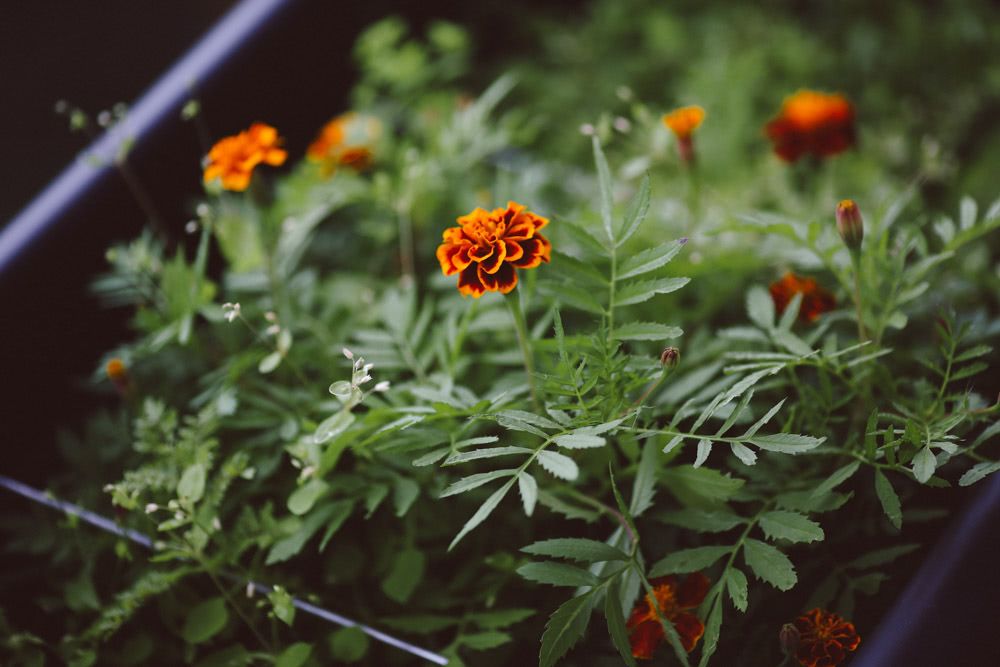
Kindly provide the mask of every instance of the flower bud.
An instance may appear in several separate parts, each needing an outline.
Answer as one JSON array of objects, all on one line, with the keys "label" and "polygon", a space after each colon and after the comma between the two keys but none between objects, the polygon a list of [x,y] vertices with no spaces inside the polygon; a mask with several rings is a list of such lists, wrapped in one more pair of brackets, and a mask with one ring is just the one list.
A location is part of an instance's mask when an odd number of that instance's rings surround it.
[{"label": "flower bud", "polygon": [[843,199],[836,207],[836,222],[838,231],[845,245],[853,252],[860,249],[864,233],[863,222],[858,206],[853,200]]},{"label": "flower bud", "polygon": [[793,623],[785,623],[782,627],[779,633],[779,640],[781,648],[784,654],[788,656],[793,655],[798,647],[801,638],[801,634],[798,628]]},{"label": "flower bud", "polygon": [[679,362],[680,356],[679,350],[674,347],[666,347],[661,354],[660,362],[665,368],[670,369],[676,367]]},{"label": "flower bud", "polygon": [[116,357],[109,360],[105,366],[105,371],[108,378],[114,385],[119,394],[123,396],[129,393],[130,387],[130,380],[128,370],[122,359]]}]

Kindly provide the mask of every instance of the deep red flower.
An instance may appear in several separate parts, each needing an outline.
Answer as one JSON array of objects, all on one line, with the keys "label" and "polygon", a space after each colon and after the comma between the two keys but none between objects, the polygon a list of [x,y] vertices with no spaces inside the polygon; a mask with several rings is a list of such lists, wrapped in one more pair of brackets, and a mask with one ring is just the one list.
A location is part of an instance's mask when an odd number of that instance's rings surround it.
[{"label": "deep red flower", "polygon": [[772,142],[775,153],[785,161],[794,162],[804,155],[811,155],[818,158],[824,158],[844,151],[854,145],[856,137],[854,107],[843,95],[829,94],[808,90],[801,90],[785,99],[778,116],[766,124],[765,132]]},{"label": "deep red flower", "polygon": [[802,298],[798,318],[804,322],[813,322],[823,313],[833,310],[836,306],[836,300],[834,295],[818,284],[815,279],[799,276],[791,272],[786,272],[782,278],[770,285],[769,290],[779,315],[783,312],[796,293],[802,293]]},{"label": "deep red flower", "polygon": [[516,269],[533,268],[550,261],[551,243],[538,231],[548,224],[548,220],[526,210],[524,206],[510,200],[505,208],[497,208],[491,212],[478,208],[457,220],[460,226],[446,229],[443,233],[443,242],[437,249],[436,255],[444,275],[459,274],[458,288],[461,293],[477,298],[487,291],[498,291],[505,294],[513,290],[518,281]]},{"label": "deep red flower", "polygon": [[836,667],[846,658],[846,653],[856,650],[861,640],[853,624],[837,615],[822,609],[816,608],[797,618],[794,623],[800,634],[798,645],[794,655],[802,667]]},{"label": "deep red flower", "polygon": [[[671,623],[679,635],[683,648],[690,653],[704,633],[704,626],[701,620],[691,612],[704,600],[710,585],[708,578],[700,572],[690,574],[682,581],[673,575],[652,581],[653,593],[663,617]],[[628,630],[633,657],[643,659],[651,659],[656,649],[665,638],[665,633],[651,598],[648,593],[634,608],[626,624]]]}]

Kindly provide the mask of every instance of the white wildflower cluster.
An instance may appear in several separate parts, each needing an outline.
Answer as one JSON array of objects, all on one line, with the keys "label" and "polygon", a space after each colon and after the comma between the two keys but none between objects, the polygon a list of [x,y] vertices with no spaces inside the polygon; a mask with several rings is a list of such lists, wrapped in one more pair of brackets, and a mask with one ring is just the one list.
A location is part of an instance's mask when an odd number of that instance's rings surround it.
[{"label": "white wildflower cluster", "polygon": [[225,319],[231,323],[241,316],[241,306],[239,302],[234,303],[228,302],[222,305]]},{"label": "white wildflower cluster", "polygon": [[[345,357],[353,362],[351,381],[340,381],[333,383],[330,387],[330,393],[346,403],[358,404],[363,396],[363,386],[372,380],[371,371],[375,365],[371,363],[366,363],[363,357],[355,356],[353,352],[345,347],[342,351]],[[380,381],[373,386],[371,390],[377,392],[386,392],[390,387],[389,381]]]}]

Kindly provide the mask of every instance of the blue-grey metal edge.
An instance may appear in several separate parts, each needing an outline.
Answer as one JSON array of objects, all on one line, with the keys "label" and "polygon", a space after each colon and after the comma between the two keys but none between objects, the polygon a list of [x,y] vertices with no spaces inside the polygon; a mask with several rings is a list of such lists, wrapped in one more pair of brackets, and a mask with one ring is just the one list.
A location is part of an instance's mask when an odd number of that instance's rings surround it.
[{"label": "blue-grey metal edge", "polygon": [[174,118],[195,89],[203,85],[225,66],[232,56],[269,25],[278,14],[295,4],[297,0],[243,0],[221,19],[182,57],[144,93],[130,109],[126,120],[107,131],[86,149],[85,154],[100,158],[100,165],[78,159],[72,163],[47,187],[36,196],[0,233],[0,276],[9,268],[21,253],[64,218],[67,213],[113,171],[112,161],[125,141],[135,141],[137,147],[160,125]]}]

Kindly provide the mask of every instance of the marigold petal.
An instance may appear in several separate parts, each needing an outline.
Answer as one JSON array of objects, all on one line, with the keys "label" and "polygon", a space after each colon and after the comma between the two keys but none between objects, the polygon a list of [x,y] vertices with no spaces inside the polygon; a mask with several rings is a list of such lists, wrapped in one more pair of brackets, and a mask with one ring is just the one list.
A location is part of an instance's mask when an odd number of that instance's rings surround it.
[{"label": "marigold petal", "polygon": [[248,188],[252,175],[248,172],[239,172],[233,171],[223,175],[222,180],[222,184],[225,189],[232,191],[244,191]]},{"label": "marigold petal", "polygon": [[680,584],[676,590],[676,603],[679,609],[689,609],[694,608],[700,605],[704,599],[710,586],[710,581],[702,572],[696,572],[688,575]]},{"label": "marigold petal", "polygon": [[665,636],[664,630],[658,621],[645,621],[632,628],[629,637],[630,644],[633,657],[639,659],[651,659],[660,643],[664,640]]},{"label": "marigold petal", "polygon": [[516,268],[534,268],[538,266],[543,262],[550,262],[551,245],[544,236],[538,235],[536,237],[524,240],[519,242],[523,250],[523,256],[516,261],[510,261]]},{"label": "marigold petal", "polygon": [[478,264],[471,264],[459,273],[458,289],[461,294],[468,295],[478,298],[486,291],[486,289],[479,277]]},{"label": "marigold petal", "polygon": [[690,137],[693,132],[701,125],[705,117],[705,110],[699,106],[694,105],[678,108],[666,114],[662,117],[662,121],[666,127],[670,129],[677,137],[682,139]]},{"label": "marigold petal", "polygon": [[287,157],[287,151],[277,148],[268,149],[263,161],[272,166],[279,166],[283,164]]},{"label": "marigold petal", "polygon": [[469,255],[473,261],[481,262],[493,256],[496,250],[493,244],[488,244],[484,245],[477,245],[472,247],[469,252]]},{"label": "marigold petal", "polygon": [[463,227],[474,224],[489,218],[490,213],[481,208],[478,207],[468,214],[458,217],[457,220],[458,224]]},{"label": "marigold petal", "polygon": [[704,633],[704,626],[701,620],[696,616],[688,612],[680,612],[669,619],[676,629],[681,640],[681,644],[687,652],[691,652],[697,644]]},{"label": "marigold petal", "polygon": [[496,273],[501,267],[506,257],[506,247],[504,241],[496,241],[492,247],[492,251],[490,256],[481,261],[481,268],[486,272],[490,274]]},{"label": "marigold petal", "polygon": [[519,260],[524,255],[524,251],[521,245],[516,241],[505,238],[504,243],[506,251],[506,261],[513,262]]}]

